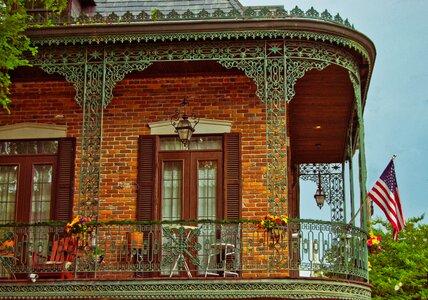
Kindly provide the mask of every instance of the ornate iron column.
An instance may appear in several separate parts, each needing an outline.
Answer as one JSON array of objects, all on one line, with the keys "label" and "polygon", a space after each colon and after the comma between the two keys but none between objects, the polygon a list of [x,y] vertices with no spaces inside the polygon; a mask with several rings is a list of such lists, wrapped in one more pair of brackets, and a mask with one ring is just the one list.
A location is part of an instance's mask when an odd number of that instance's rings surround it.
[{"label": "ornate iron column", "polygon": [[350,139],[350,143],[348,148],[349,164],[349,172],[350,192],[350,204],[351,210],[350,214],[351,214],[352,225],[355,225],[355,217],[354,219],[355,212],[354,193],[354,176],[353,171],[354,173],[352,155],[353,151],[352,146],[352,142]]},{"label": "ornate iron column", "polygon": [[264,100],[266,107],[266,135],[267,147],[266,151],[267,159],[266,176],[268,208],[270,212],[278,215],[287,214],[287,192],[288,188],[287,175],[287,138],[286,117],[287,97],[285,88],[286,68],[286,57],[284,54],[285,48],[284,41],[273,42],[266,42],[265,49],[264,76]]},{"label": "ornate iron column", "polygon": [[366,183],[367,179],[367,174],[365,153],[364,130],[364,126],[363,111],[361,93],[361,87],[359,75],[354,73],[350,73],[349,76],[354,88],[356,107],[358,122],[358,133],[359,155],[359,171],[360,193],[361,219],[361,227],[363,230],[367,230],[367,205],[366,201],[367,195]]}]

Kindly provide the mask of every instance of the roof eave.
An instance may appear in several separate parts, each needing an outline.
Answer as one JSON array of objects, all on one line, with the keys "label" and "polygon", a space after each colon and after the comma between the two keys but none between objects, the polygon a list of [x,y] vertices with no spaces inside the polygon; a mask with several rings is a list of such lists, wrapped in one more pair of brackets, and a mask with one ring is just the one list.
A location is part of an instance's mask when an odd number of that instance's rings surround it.
[{"label": "roof eave", "polygon": [[199,21],[200,20],[184,21],[169,21],[119,24],[104,24],[59,26],[38,28],[29,28],[26,33],[32,40],[39,40],[63,37],[99,37],[119,34],[130,35],[160,34],[219,32],[269,31],[287,31],[291,30],[296,31],[328,34],[348,39],[357,43],[367,50],[371,62],[374,62],[376,51],[373,42],[365,35],[355,30],[330,22],[319,20],[313,20],[305,18],[289,18],[287,19],[244,19]]}]

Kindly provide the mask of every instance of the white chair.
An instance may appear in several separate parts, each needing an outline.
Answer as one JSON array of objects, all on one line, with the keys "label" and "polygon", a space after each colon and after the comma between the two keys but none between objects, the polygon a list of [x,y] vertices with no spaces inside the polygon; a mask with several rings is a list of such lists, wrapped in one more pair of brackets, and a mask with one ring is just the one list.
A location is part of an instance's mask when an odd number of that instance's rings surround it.
[{"label": "white chair", "polygon": [[210,245],[205,272],[205,277],[209,276],[239,276],[238,270],[239,268],[239,255],[240,249],[241,223],[233,223],[231,224],[221,224],[220,234],[220,238]]}]

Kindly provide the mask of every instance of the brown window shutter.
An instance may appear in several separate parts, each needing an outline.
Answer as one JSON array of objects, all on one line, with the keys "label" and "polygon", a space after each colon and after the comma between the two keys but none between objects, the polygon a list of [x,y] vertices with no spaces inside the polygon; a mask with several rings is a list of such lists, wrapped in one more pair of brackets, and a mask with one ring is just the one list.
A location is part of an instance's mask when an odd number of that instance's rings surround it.
[{"label": "brown window shutter", "polygon": [[148,221],[154,219],[154,212],[155,204],[154,206],[156,191],[156,172],[157,150],[157,136],[146,135],[148,136],[140,136],[139,141],[138,164],[138,172],[137,211],[137,221]]},{"label": "brown window shutter", "polygon": [[224,178],[225,186],[225,213],[226,219],[241,219],[241,200],[242,196],[241,189],[241,142],[240,133],[226,133],[224,136],[224,146],[225,180]]},{"label": "brown window shutter", "polygon": [[58,140],[58,152],[57,175],[55,210],[54,220],[68,221],[72,218],[74,188],[75,168],[75,150],[76,138],[64,138]]}]

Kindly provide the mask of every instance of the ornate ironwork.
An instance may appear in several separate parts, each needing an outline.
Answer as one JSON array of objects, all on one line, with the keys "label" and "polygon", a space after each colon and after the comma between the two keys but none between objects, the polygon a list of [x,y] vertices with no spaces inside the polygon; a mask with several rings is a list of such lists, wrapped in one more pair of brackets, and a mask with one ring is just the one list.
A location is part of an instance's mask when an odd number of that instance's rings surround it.
[{"label": "ornate ironwork", "polygon": [[[250,276],[254,278],[287,277],[293,271],[299,271],[302,275],[316,278],[347,279],[364,282],[368,280],[366,234],[358,228],[341,223],[304,220],[289,220],[286,228],[282,228],[281,235],[272,240],[272,233],[260,230],[256,223],[199,223],[193,222],[191,226],[185,223],[167,224],[141,224],[136,222],[127,224],[95,224],[88,227],[87,231],[69,235],[64,232],[65,225],[11,226],[0,226],[0,237],[8,233],[8,239],[14,243],[7,255],[16,258],[10,272],[20,277],[33,273],[42,273],[47,277],[57,277],[65,271],[60,268],[49,268],[55,243],[63,242],[67,239],[73,239],[78,246],[67,270],[75,280],[83,278],[114,278],[122,280],[128,280],[137,274],[146,277],[163,275],[178,276],[180,271],[187,271],[187,275],[204,278],[212,247],[220,247],[226,243],[233,243],[236,254],[229,263],[233,265],[239,277]],[[133,232],[141,233],[141,238],[139,242],[132,244],[129,238]],[[318,252],[314,253],[314,242],[319,244]],[[103,254],[103,261],[96,256]],[[35,261],[39,267],[34,269]],[[39,268],[45,264],[46,268]]]},{"label": "ornate ironwork", "polygon": [[161,264],[161,267],[167,267],[173,265],[170,275],[176,270],[182,270],[184,265],[191,277],[191,275],[186,260],[189,259],[190,263],[196,266],[200,266],[201,264],[199,257],[195,254],[202,248],[201,244],[197,240],[199,236],[203,237],[200,232],[201,229],[195,226],[188,228],[190,226],[175,226],[173,227],[168,225],[163,227],[162,234],[163,232],[163,237],[166,242],[162,244],[162,250],[163,256]]},{"label": "ornate ironwork", "polygon": [[364,130],[363,107],[361,93],[361,87],[359,74],[355,74],[349,71],[349,77],[353,85],[355,98],[356,107],[355,107],[357,115],[358,123],[358,134],[359,156],[359,171],[360,193],[361,217],[361,225],[363,229],[367,230],[367,209],[365,200],[367,196],[367,190],[366,186],[367,178],[366,159],[365,154]]},{"label": "ornate ironwork", "polygon": [[321,179],[321,185],[326,195],[326,200],[330,207],[331,213],[331,220],[334,222],[344,222],[345,220],[344,208],[345,204],[344,201],[345,197],[344,190],[344,174],[343,165],[340,163],[328,164],[318,163],[316,164],[301,164],[299,167],[299,178],[303,180],[309,180],[318,183],[319,175]]},{"label": "ornate ironwork", "polygon": [[244,10],[233,9],[229,11],[225,11],[217,9],[210,12],[204,9],[200,11],[192,11],[188,10],[178,14],[176,10],[160,12],[158,9],[149,13],[143,11],[138,13],[128,11],[119,16],[114,12],[108,15],[103,15],[98,13],[93,16],[82,15],[75,17],[67,15],[59,16],[53,13],[47,11],[39,12],[28,12],[33,17],[29,19],[29,24],[38,26],[43,25],[51,26],[56,25],[64,26],[64,24],[72,25],[80,25],[87,26],[101,24],[117,24],[123,23],[125,24],[147,22],[177,21],[204,20],[208,21],[216,19],[263,19],[276,18],[289,19],[298,17],[307,19],[320,20],[326,22],[338,24],[342,26],[354,29],[354,27],[347,19],[343,20],[339,13],[334,17],[326,10],[320,13],[312,7],[305,12],[296,6],[295,8],[288,12],[283,8],[279,7],[248,7]]},{"label": "ornate ironwork", "polygon": [[101,281],[94,284],[88,284],[88,282],[74,282],[66,284],[57,281],[24,285],[17,283],[9,283],[0,285],[0,299],[48,299],[66,298],[71,299],[95,299],[107,297],[117,299],[235,299],[250,299],[266,297],[266,294],[273,298],[282,299],[327,299],[366,300],[371,299],[371,291],[369,286],[348,282],[295,279],[269,279],[269,281],[252,279],[232,280],[218,280],[202,282],[188,279],[189,280],[159,281],[130,281],[126,282],[120,281]]},{"label": "ornate ironwork", "polygon": [[65,49],[61,48],[49,49],[42,48],[36,57],[32,58],[31,61],[49,74],[57,73],[65,77],[66,81],[74,84],[75,92],[76,90],[75,101],[82,107],[84,92],[85,80],[84,69],[84,65],[86,61],[85,54],[85,47],[74,47],[71,49]]},{"label": "ornate ironwork", "polygon": [[125,42],[133,43],[134,42],[164,42],[187,41],[198,41],[223,40],[227,41],[233,39],[253,40],[264,39],[289,39],[310,40],[325,43],[334,44],[355,50],[365,58],[368,62],[370,68],[372,63],[366,49],[361,45],[353,41],[346,38],[330,34],[302,31],[278,30],[250,30],[248,31],[200,32],[162,33],[163,34],[126,34],[90,37],[75,36],[57,37],[32,38],[33,45],[53,45],[106,44],[117,43],[122,44]]},{"label": "ornate ironwork", "polygon": [[[123,79],[125,75],[135,70],[142,71],[155,62],[208,60],[216,61],[227,68],[235,67],[244,71],[247,76],[253,79],[257,87],[257,95],[266,106],[267,166],[266,170],[267,190],[267,198],[271,212],[286,213],[287,189],[286,105],[294,96],[294,84],[308,71],[314,69],[321,70],[331,64],[336,64],[346,69],[352,74],[358,77],[358,66],[354,58],[346,51],[329,44],[310,41],[299,42],[281,39],[267,42],[262,40],[253,41],[195,42],[186,42],[167,44],[106,45],[93,47],[89,46],[68,46],[66,52],[56,47],[42,48],[33,63],[52,73],[57,72],[66,76],[66,80],[73,82],[76,89],[76,101],[83,107],[82,151],[79,192],[79,213],[86,215],[97,216],[101,156],[102,122],[103,109],[108,105],[112,97],[112,91],[116,83]],[[340,219],[340,215],[333,219]]]},{"label": "ornate ironwork", "polygon": [[[287,156],[286,133],[286,99],[284,86],[286,73],[284,58],[279,55],[275,57],[269,57],[265,63],[265,98],[267,119],[266,124],[267,158],[267,167],[266,171],[267,185],[267,198],[271,212],[279,214],[286,214],[287,210],[286,202],[287,198]],[[265,50],[269,51],[269,48]]]}]

